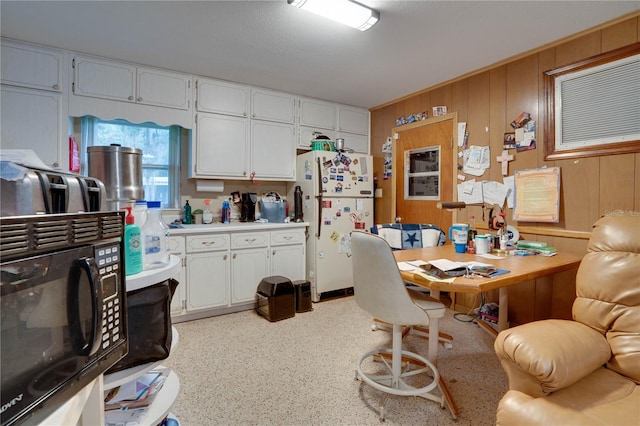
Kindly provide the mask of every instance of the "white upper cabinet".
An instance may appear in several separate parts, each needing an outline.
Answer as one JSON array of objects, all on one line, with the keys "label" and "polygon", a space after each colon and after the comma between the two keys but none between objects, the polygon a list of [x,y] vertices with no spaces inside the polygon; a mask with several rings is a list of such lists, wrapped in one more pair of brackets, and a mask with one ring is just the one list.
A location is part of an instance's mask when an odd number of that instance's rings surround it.
[{"label": "white upper cabinet", "polygon": [[365,109],[346,106],[338,106],[338,131],[342,132],[357,133],[355,134],[367,135],[369,132],[369,111]]},{"label": "white upper cabinet", "polygon": [[132,65],[101,60],[88,57],[76,56],[73,61],[74,77],[72,92],[77,95],[102,98],[128,102],[135,102],[136,67]]},{"label": "white upper cabinet", "polygon": [[251,118],[256,119],[291,124],[295,124],[295,97],[291,95],[263,89],[251,88],[251,103],[252,111]]},{"label": "white upper cabinet", "polygon": [[62,92],[63,58],[63,54],[60,52],[12,42],[4,39],[1,46],[1,83],[4,84],[51,91]]},{"label": "white upper cabinet", "polygon": [[197,111],[218,114],[230,115],[242,117],[248,117],[249,113],[249,87],[243,85],[222,81],[209,79],[199,78],[196,83],[197,91],[196,107]]},{"label": "white upper cabinet", "polygon": [[61,142],[66,137],[62,111],[62,95],[58,93],[2,85],[0,92],[1,96],[1,120],[0,124],[2,148],[7,149],[32,149],[44,163],[54,168],[64,170],[68,169],[68,153]]},{"label": "white upper cabinet", "polygon": [[137,67],[137,93],[136,102],[163,107],[175,108],[185,110],[190,109],[191,89],[191,79],[183,74],[175,73],[149,68]]},{"label": "white upper cabinet", "polygon": [[129,64],[76,55],[73,60],[74,76],[72,91],[74,95],[91,97],[185,110],[190,109],[191,89],[190,76],[172,72],[136,66]]},{"label": "white upper cabinet", "polygon": [[318,100],[305,98],[301,98],[299,102],[299,125],[304,126],[323,129],[336,130],[336,104]]},{"label": "white upper cabinet", "polygon": [[228,116],[217,114],[206,114],[199,113],[196,117],[196,141],[191,145],[196,147],[191,160],[194,164],[193,177],[222,178],[244,179],[249,177],[248,163],[249,141],[249,134],[248,119],[240,117]]},{"label": "white upper cabinet", "polygon": [[295,180],[296,152],[296,144],[295,131],[293,125],[288,125],[280,123],[252,120],[251,141],[251,169],[256,179],[283,180]]}]

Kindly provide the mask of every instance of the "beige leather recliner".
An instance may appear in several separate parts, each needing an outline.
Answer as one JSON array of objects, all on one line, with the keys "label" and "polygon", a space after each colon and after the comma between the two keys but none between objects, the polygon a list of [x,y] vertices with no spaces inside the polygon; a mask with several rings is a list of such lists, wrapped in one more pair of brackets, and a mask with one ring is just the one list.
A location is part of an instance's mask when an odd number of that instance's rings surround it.
[{"label": "beige leather recliner", "polygon": [[632,213],[624,215],[602,217],[594,226],[587,252],[580,265],[576,279],[576,296],[572,309],[573,321],[552,319],[533,322],[502,331],[497,337],[494,347],[509,380],[509,390],[500,401],[497,411],[497,425],[640,425],[640,215]]}]

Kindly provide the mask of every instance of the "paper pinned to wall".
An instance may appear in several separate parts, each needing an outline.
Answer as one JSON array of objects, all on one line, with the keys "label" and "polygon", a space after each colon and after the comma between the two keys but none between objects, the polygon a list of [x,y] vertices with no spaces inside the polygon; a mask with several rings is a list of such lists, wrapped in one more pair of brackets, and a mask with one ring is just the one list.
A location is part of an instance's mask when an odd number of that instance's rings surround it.
[{"label": "paper pinned to wall", "polygon": [[482,176],[487,168],[490,166],[490,147],[470,146],[469,149],[464,151],[464,161],[463,172],[475,176]]},{"label": "paper pinned to wall", "polygon": [[509,190],[507,186],[495,181],[482,181],[482,188],[483,200],[485,203],[498,205],[503,206]]},{"label": "paper pinned to wall", "polygon": [[458,146],[463,148],[464,144],[466,129],[466,122],[459,122],[458,125]]},{"label": "paper pinned to wall", "polygon": [[457,190],[458,194],[457,201],[464,202],[469,205],[472,204],[483,204],[482,182],[476,182],[474,178],[465,182],[461,183],[457,185]]}]

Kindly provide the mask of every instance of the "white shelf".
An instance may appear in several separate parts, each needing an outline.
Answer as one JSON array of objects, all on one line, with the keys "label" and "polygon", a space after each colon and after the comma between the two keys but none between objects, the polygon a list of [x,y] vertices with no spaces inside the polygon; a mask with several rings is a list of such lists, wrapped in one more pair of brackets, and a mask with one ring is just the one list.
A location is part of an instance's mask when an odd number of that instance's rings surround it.
[{"label": "white shelf", "polygon": [[168,264],[162,267],[152,269],[144,270],[138,274],[126,276],[125,279],[127,292],[128,292],[150,286],[172,278],[178,279],[181,267],[181,258],[174,255],[170,255]]},{"label": "white shelf", "polygon": [[[104,417],[109,418],[110,413],[119,419],[114,423],[119,425],[122,421],[119,420],[122,415],[131,416],[131,421],[135,417],[136,424],[139,426],[153,426],[157,425],[169,414],[174,403],[179,393],[180,386],[178,376],[172,371],[170,371],[161,388],[153,400],[150,406],[144,409],[118,410],[114,412],[106,412]],[[142,413],[140,417],[136,417],[137,413]],[[160,365],[159,368],[167,368]]]}]

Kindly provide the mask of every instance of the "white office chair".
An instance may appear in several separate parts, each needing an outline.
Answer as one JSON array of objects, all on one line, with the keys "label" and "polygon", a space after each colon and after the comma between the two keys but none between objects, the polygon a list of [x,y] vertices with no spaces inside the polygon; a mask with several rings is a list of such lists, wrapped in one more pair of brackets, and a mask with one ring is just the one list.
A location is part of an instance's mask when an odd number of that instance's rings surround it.
[{"label": "white office chair", "polygon": [[[356,367],[356,377],[374,388],[389,394],[405,396],[418,396],[438,402],[443,408],[446,403],[455,419],[455,413],[440,385],[440,376],[434,364],[425,357],[402,349],[403,328],[414,325],[431,326],[437,331],[437,319],[444,316],[445,308],[441,302],[426,298],[412,299],[403,282],[390,246],[383,238],[365,232],[353,231],[351,235],[354,293],[358,306],[376,318],[392,325],[392,348],[375,349],[364,354],[358,361]],[[372,359],[381,359],[386,369],[382,374],[378,368],[372,368]],[[384,422],[385,408],[389,395],[386,396],[380,408],[380,420]],[[437,348],[437,340],[430,340],[428,346]],[[421,383],[418,388],[408,383]],[[425,376],[432,379],[424,384]],[[431,392],[438,388],[439,394]],[[387,360],[391,353],[391,363]]]}]

